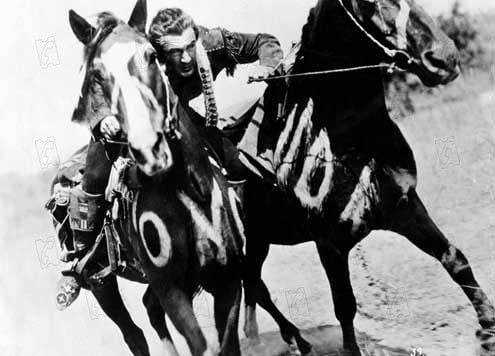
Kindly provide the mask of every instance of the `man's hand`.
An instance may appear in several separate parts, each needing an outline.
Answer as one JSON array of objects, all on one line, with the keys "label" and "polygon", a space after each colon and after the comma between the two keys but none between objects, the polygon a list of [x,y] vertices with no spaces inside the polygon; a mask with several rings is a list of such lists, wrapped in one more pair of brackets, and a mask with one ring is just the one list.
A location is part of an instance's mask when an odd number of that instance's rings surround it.
[{"label": "man's hand", "polygon": [[107,116],[101,121],[100,126],[100,131],[106,140],[107,139],[111,139],[117,135],[120,131],[121,127],[116,117],[114,116]]},{"label": "man's hand", "polygon": [[274,73],[274,68],[269,66],[266,66],[258,64],[258,65],[253,66],[249,74],[251,78],[256,79],[261,79],[266,78]]}]

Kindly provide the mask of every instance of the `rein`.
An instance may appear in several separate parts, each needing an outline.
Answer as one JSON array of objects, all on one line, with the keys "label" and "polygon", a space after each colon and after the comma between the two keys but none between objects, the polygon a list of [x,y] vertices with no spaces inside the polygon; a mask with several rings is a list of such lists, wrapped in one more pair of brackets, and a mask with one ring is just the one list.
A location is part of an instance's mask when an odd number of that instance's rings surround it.
[{"label": "rein", "polygon": [[[378,64],[341,68],[319,71],[307,72],[291,74],[272,76],[255,78],[253,77],[249,77],[248,84],[255,82],[259,82],[298,77],[302,77],[343,73],[351,72],[374,69],[387,69],[388,73],[407,71],[399,66],[398,62],[405,63],[406,66],[419,62],[403,50],[397,50],[388,48],[381,43],[363,27],[351,12],[347,9],[342,0],[338,0],[338,2],[352,22],[356,25],[359,30],[378,47],[383,51],[385,55],[391,59],[393,63],[382,63]],[[403,57],[401,61],[399,57]]]},{"label": "rein", "polygon": [[265,78],[255,78],[251,77],[248,79],[248,83],[274,80],[281,79],[298,77],[302,77],[331,74],[352,72],[364,70],[375,69],[387,69],[387,72],[391,73],[394,72],[401,72],[406,70],[400,68],[397,64],[393,63],[389,64],[383,63],[381,64],[370,65],[351,67],[334,69],[330,70],[307,72],[299,73],[283,75],[274,76],[270,76]]}]

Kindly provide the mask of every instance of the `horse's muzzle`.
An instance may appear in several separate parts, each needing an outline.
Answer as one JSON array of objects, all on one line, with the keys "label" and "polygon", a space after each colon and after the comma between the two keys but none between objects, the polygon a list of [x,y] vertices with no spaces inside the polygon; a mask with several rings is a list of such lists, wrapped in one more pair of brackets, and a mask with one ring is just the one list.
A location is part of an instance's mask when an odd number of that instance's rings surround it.
[{"label": "horse's muzzle", "polygon": [[158,133],[156,141],[153,145],[154,146],[137,149],[131,146],[130,147],[131,154],[134,159],[143,173],[149,176],[154,176],[161,173],[165,173],[170,170],[174,163],[170,147],[165,137],[162,133]]},{"label": "horse's muzzle", "polygon": [[418,74],[425,85],[429,86],[433,86],[441,84],[446,84],[456,79],[460,73],[459,58],[455,47],[448,46],[446,47],[440,47],[436,49],[429,49],[422,53],[421,58],[421,63]]}]

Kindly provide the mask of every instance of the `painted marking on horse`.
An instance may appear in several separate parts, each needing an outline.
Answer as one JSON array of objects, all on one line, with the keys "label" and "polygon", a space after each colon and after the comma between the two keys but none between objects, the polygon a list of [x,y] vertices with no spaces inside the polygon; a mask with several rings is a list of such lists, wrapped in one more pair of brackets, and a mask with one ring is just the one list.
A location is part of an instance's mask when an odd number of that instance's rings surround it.
[{"label": "painted marking on horse", "polygon": [[470,268],[469,264],[465,264],[462,259],[458,257],[457,253],[457,249],[454,245],[450,245],[447,250],[442,254],[441,262],[445,267],[448,271],[455,275],[456,275],[465,269]]},{"label": "painted marking on horse", "polygon": [[137,224],[137,206],[139,198],[139,191],[137,191],[135,197],[135,198],[132,204],[132,222],[135,233],[136,232],[138,231]]},{"label": "painted marking on horse", "polygon": [[352,222],[351,233],[365,233],[369,228],[367,224],[366,217],[371,211],[375,202],[378,198],[377,188],[372,180],[372,168],[368,165],[362,169],[359,181],[356,185],[354,190],[345,208],[342,212],[339,219],[340,222]]},{"label": "painted marking on horse", "polygon": [[[139,219],[139,233],[144,247],[150,260],[156,267],[160,268],[164,267],[167,263],[171,255],[171,238],[163,220],[155,213],[150,211],[145,211],[147,212],[142,213]],[[160,250],[158,255],[154,256],[150,251],[146,241],[144,228],[146,223],[152,223],[155,229],[156,229],[157,235],[156,237],[159,239]]]},{"label": "painted marking on horse", "polygon": [[217,236],[220,236],[220,244],[217,244],[218,250],[218,258],[226,262],[226,257],[227,259],[225,248],[226,244],[224,240],[224,229],[227,222],[224,220],[225,216],[224,203],[221,189],[215,177],[213,179],[213,183],[211,199],[211,205],[210,205],[213,227],[214,230]]},{"label": "painted marking on horse", "polygon": [[[277,180],[280,186],[287,188],[293,188],[295,194],[303,206],[309,208],[313,208],[321,211],[325,199],[331,191],[333,171],[333,157],[330,146],[330,141],[326,130],[321,130],[315,138],[313,131],[312,119],[313,109],[313,102],[310,98],[307,105],[301,114],[296,129],[286,153],[282,152],[290,139],[289,134],[292,130],[296,113],[296,108],[294,108],[288,118],[287,123],[278,139],[275,157],[275,162],[277,170]],[[323,169],[324,173],[318,188],[316,195],[311,193],[311,183],[314,178],[314,174],[317,169]],[[294,174],[294,163],[303,156],[303,167],[299,177],[292,177],[291,174]],[[294,187],[288,187],[289,182],[292,182],[296,180]]]},{"label": "painted marking on horse", "polygon": [[149,146],[155,143],[156,139],[156,134],[152,126],[151,120],[142,119],[149,117],[149,111],[142,96],[142,92],[139,80],[130,73],[129,68],[129,64],[137,49],[136,43],[128,42],[117,42],[110,47],[107,51],[102,54],[101,61],[113,76],[115,80],[115,86],[120,88],[120,93],[124,100],[129,127],[129,133],[133,137],[129,136],[129,141],[137,148]]},{"label": "painted marking on horse", "polygon": [[403,50],[407,49],[407,26],[409,19],[411,9],[407,1],[408,0],[399,0],[399,10],[398,14],[396,18],[397,42],[398,48]]},{"label": "painted marking on horse", "polygon": [[297,107],[294,108],[290,115],[285,128],[278,140],[275,155],[275,163],[278,183],[282,186],[287,187],[290,175],[293,169],[293,165],[296,161],[301,150],[306,148],[307,142],[302,142],[304,136],[307,140],[312,128],[311,118],[313,111],[313,102],[310,98],[307,105],[301,114],[296,129],[289,146],[288,152],[281,152],[287,145],[289,138],[289,134],[293,125]]},{"label": "painted marking on horse", "polygon": [[217,355],[217,351],[213,350],[215,349],[209,345],[207,345],[207,349],[203,354],[203,356],[213,356]]},{"label": "painted marking on horse", "polygon": [[120,88],[118,85],[114,85],[111,95],[111,113],[114,115],[118,115],[119,113],[118,106],[120,95],[121,93]]},{"label": "painted marking on horse", "polygon": [[172,341],[166,338],[162,338],[161,341],[166,355],[171,356],[179,356],[179,354],[175,346]]},{"label": "painted marking on horse", "polygon": [[243,243],[243,253],[246,254],[245,248],[246,242],[245,230],[241,215],[239,211],[239,204],[241,204],[241,200],[233,187],[228,187],[228,195],[231,208],[235,223],[238,231],[242,239]]},{"label": "painted marking on horse", "polygon": [[[332,188],[333,166],[333,157],[330,146],[330,141],[326,129],[322,129],[316,138],[310,148],[307,152],[301,174],[294,189],[295,194],[299,199],[304,207],[316,209],[322,211],[324,202]],[[319,185],[316,195],[311,195],[311,182],[314,177],[314,172],[318,169],[323,169],[324,173],[323,178]]]},{"label": "painted marking on horse", "polygon": [[204,235],[218,246],[222,246],[222,238],[214,229],[212,224],[205,215],[200,208],[188,195],[181,191],[177,191],[177,195],[179,199],[185,207],[190,212],[193,222],[197,229],[199,234]]},{"label": "painted marking on horse", "polygon": [[[298,107],[297,103],[289,115],[286,123],[278,139],[277,144],[275,149],[274,160],[274,166],[276,170],[277,178],[281,185],[281,178],[278,176],[286,176],[287,174],[278,173],[283,169],[284,161],[284,153],[283,151],[286,146],[288,142],[290,133],[294,124],[295,116]],[[282,186],[285,186],[287,182],[283,182]]]},{"label": "painted marking on horse", "polygon": [[259,338],[259,329],[257,321],[256,312],[256,304],[254,305],[246,305],[245,308],[245,315],[244,332],[247,338],[251,340],[258,340]]},{"label": "painted marking on horse", "polygon": [[218,184],[217,180],[213,177],[213,184],[211,198],[211,202],[210,206],[212,219],[213,227],[217,234],[222,235],[222,214],[223,204],[222,193]]}]

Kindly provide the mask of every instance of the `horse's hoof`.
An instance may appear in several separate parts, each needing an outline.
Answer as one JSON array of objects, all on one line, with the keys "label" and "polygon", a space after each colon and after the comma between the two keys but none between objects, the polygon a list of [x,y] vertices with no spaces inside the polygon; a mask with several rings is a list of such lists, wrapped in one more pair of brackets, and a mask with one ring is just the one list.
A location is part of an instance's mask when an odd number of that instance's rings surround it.
[{"label": "horse's hoof", "polygon": [[247,337],[247,342],[248,346],[257,346],[261,344],[261,339],[258,334],[257,336],[249,337]]},{"label": "horse's hoof", "polygon": [[293,343],[292,343],[288,345],[289,349],[289,355],[292,356],[302,356],[302,354],[298,347],[294,339]]},{"label": "horse's hoof", "polygon": [[298,347],[301,352],[303,356],[309,356],[314,355],[313,349],[311,344],[301,337],[296,341],[298,346]]},{"label": "horse's hoof", "polygon": [[342,355],[345,356],[364,356],[362,355],[368,356],[368,353],[361,353],[361,351],[359,347],[357,346],[355,347],[343,348]]},{"label": "horse's hoof", "polygon": [[312,349],[310,349],[310,351],[306,353],[302,353],[303,356],[317,356],[316,352]]}]

